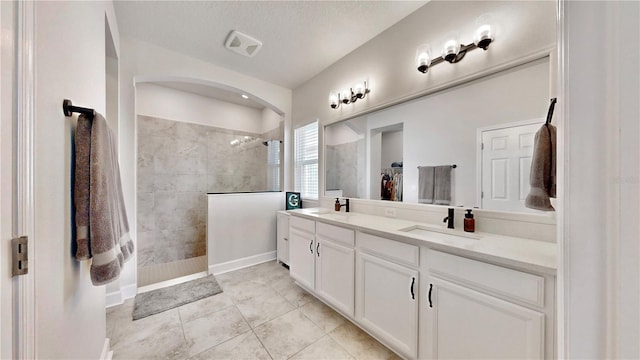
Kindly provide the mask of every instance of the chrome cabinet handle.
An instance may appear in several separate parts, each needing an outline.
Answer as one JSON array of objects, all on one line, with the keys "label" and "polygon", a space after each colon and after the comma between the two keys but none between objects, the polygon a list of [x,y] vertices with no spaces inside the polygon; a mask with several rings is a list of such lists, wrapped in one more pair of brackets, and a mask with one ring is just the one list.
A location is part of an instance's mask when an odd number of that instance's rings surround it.
[{"label": "chrome cabinet handle", "polygon": [[415,299],[414,288],[415,281],[415,277],[412,277],[412,282],[410,287],[410,291],[411,293],[412,299]]},{"label": "chrome cabinet handle", "polygon": [[312,243],[313,245],[313,240],[311,240],[309,247],[311,254],[313,254]]}]

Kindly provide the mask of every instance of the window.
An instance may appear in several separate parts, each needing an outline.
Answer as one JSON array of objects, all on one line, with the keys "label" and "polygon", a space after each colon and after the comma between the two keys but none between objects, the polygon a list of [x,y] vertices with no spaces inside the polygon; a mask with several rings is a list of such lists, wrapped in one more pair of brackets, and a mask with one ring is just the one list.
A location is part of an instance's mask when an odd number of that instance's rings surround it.
[{"label": "window", "polygon": [[300,127],[294,130],[294,144],[295,190],[301,193],[302,199],[309,199],[318,200],[318,121],[310,124]]},{"label": "window", "polygon": [[267,143],[268,149],[267,170],[267,174],[268,190],[273,191],[281,191],[280,182],[280,140],[268,140]]}]

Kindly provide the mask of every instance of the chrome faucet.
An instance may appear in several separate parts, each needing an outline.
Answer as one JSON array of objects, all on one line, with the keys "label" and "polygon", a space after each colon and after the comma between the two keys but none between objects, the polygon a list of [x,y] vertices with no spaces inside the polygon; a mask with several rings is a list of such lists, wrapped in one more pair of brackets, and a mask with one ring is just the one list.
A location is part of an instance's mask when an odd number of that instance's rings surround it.
[{"label": "chrome faucet", "polygon": [[447,223],[447,228],[452,229],[454,229],[454,208],[448,208],[448,216],[443,219],[444,220],[442,221]]},{"label": "chrome faucet", "polygon": [[339,198],[336,198],[335,207],[334,205],[335,211],[340,211],[341,207],[345,206],[345,211],[348,212],[349,212],[350,209],[349,204],[349,200],[347,197],[345,200],[345,204],[340,204]]}]

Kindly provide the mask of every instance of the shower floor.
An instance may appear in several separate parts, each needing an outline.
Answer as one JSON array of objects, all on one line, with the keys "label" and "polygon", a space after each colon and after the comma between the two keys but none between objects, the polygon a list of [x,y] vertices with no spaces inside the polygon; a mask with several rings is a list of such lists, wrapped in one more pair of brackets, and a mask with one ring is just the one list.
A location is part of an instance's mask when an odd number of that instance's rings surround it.
[{"label": "shower floor", "polygon": [[[137,284],[139,288],[172,280],[184,277],[189,276],[186,280],[193,278],[189,275],[199,274],[206,275],[207,270],[207,256],[202,256],[161,264],[157,264],[141,267],[138,268]],[[180,280],[175,283],[181,282]]]}]

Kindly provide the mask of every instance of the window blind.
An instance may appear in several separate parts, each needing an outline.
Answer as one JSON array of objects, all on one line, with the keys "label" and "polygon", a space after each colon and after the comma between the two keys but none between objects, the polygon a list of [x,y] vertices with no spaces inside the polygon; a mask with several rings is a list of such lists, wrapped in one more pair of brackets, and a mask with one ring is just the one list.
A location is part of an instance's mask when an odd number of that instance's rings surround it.
[{"label": "window blind", "polygon": [[318,200],[318,123],[316,122],[300,127],[294,130],[294,152],[295,184],[295,190],[301,193],[302,199],[309,199]]},{"label": "window blind", "polygon": [[273,191],[280,191],[280,140],[270,140],[266,143],[268,144],[267,174],[268,190]]}]

